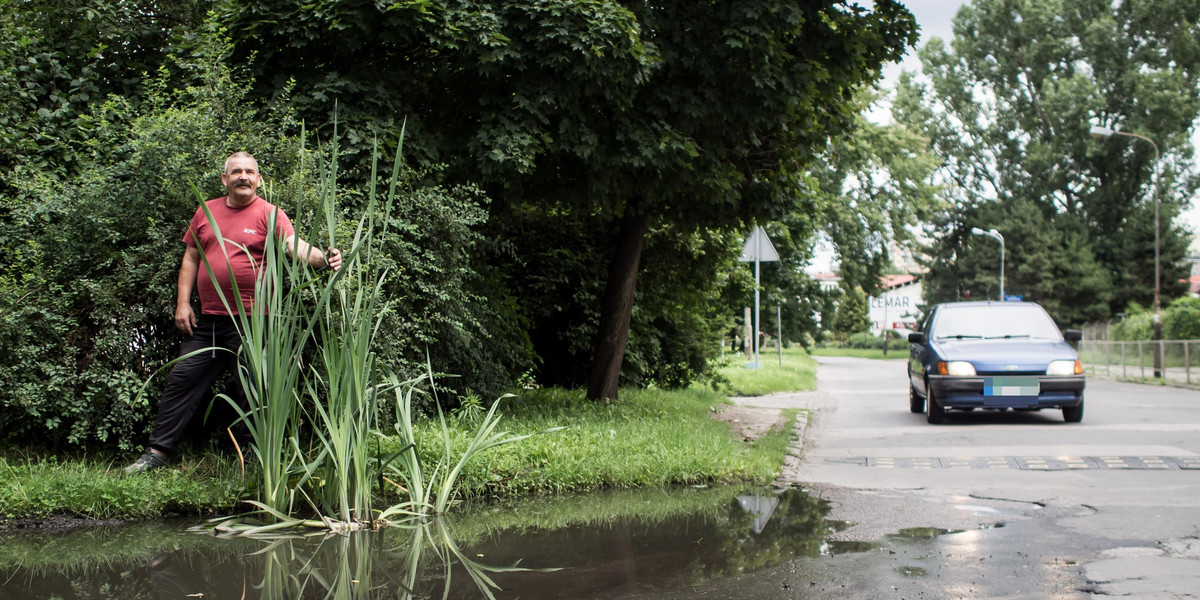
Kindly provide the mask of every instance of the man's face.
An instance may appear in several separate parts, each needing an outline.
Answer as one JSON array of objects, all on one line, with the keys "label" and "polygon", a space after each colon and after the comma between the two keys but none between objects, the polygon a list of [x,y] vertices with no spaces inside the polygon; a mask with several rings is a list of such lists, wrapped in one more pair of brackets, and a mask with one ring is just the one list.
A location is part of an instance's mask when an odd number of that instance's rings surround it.
[{"label": "man's face", "polygon": [[227,169],[222,175],[222,181],[230,198],[239,202],[247,202],[255,196],[261,180],[256,163],[253,159],[244,157],[236,157],[229,160]]}]

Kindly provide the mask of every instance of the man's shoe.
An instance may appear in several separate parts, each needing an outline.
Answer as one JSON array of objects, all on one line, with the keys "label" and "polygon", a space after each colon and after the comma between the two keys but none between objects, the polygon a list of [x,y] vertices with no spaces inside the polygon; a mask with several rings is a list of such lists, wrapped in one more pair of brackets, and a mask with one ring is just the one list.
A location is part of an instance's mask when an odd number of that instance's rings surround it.
[{"label": "man's shoe", "polygon": [[168,466],[169,462],[166,457],[157,455],[148,450],[142,455],[136,461],[125,468],[124,472],[130,475],[143,473],[152,470]]}]

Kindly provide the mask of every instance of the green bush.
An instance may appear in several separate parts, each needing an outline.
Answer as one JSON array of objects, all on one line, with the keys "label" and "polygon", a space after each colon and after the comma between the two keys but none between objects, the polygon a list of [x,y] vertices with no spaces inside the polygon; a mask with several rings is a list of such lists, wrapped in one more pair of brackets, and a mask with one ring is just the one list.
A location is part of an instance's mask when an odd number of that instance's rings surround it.
[{"label": "green bush", "polygon": [[[196,208],[194,185],[204,197],[220,197],[219,173],[224,157],[236,150],[249,150],[258,157],[266,178],[262,194],[289,212],[301,236],[311,240],[328,239],[311,217],[319,152],[305,149],[300,126],[285,111],[244,105],[242,93],[254,83],[240,80],[219,60],[220,43],[213,42],[211,53],[188,58],[162,70],[148,97],[138,104],[124,98],[109,98],[77,122],[83,138],[76,176],[16,170],[9,181],[22,193],[2,197],[6,218],[0,221],[0,343],[12,350],[0,375],[0,435],[10,440],[81,446],[107,444],[126,449],[143,444],[165,376],[150,377],[177,353],[181,336],[172,325],[183,229]],[[529,348],[515,332],[511,304],[498,294],[483,302],[488,282],[474,275],[473,250],[482,239],[477,229],[486,219],[486,197],[471,186],[444,187],[417,184],[432,179],[431,173],[410,173],[386,243],[388,268],[394,269],[387,324],[377,349],[381,359],[405,373],[416,373],[431,359],[437,370],[462,375],[445,383],[492,398],[511,386],[511,373],[529,370]],[[180,72],[194,74],[193,85],[179,89]],[[343,206],[348,214],[361,215],[360,206]],[[362,201],[364,195],[350,190],[344,196]]]},{"label": "green bush", "polygon": [[853,336],[866,333],[870,327],[868,307],[866,294],[861,287],[856,286],[846,290],[841,300],[837,305],[835,317],[833,323],[833,331],[840,340],[847,340]]},{"label": "green bush", "polygon": [[1162,313],[1162,331],[1163,339],[1200,339],[1200,298],[1182,297],[1173,301]]},{"label": "green bush", "polygon": [[[1200,298],[1182,297],[1171,302],[1161,313],[1162,340],[1200,339]],[[1131,303],[1124,318],[1112,325],[1111,330],[1112,340],[1117,341],[1153,340],[1153,311]]]},{"label": "green bush", "polygon": [[[516,214],[502,214],[489,226],[499,239],[520,239],[520,249],[503,246],[490,249],[494,264],[486,266],[507,288],[524,290],[522,297],[513,299],[516,317],[524,323],[528,336],[508,338],[518,344],[528,340],[539,361],[530,376],[543,386],[580,387],[587,381],[613,242],[612,232],[601,222],[564,211],[541,212],[532,210]],[[734,269],[736,239],[732,236],[666,227],[653,229],[647,234],[629,336],[621,372],[622,387],[680,388],[706,374],[721,349],[717,341],[726,326],[728,309],[721,301],[719,279]]]},{"label": "green bush", "polygon": [[[19,190],[37,192],[4,198],[12,214],[0,240],[6,260],[0,276],[0,338],[18,350],[9,356],[9,368],[0,373],[0,418],[5,436],[75,444],[115,441],[125,447],[141,441],[150,408],[148,397],[138,397],[139,386],[177,351],[179,337],[172,325],[177,274],[184,228],[195,207],[192,183],[220,196],[218,173],[225,155],[249,147],[278,174],[294,170],[300,146],[297,139],[278,135],[291,125],[286,119],[253,121],[249,111],[239,109],[239,89],[214,55],[190,66],[207,73],[207,81],[172,94],[160,87],[140,108],[123,98],[110,98],[76,123],[85,139],[77,176],[62,178],[35,172],[18,173],[11,180]],[[276,177],[278,192],[288,192],[288,180]]]},{"label": "green bush", "polygon": [[873,349],[882,348],[883,342],[882,337],[877,337],[870,333],[858,333],[850,335],[846,342],[845,347],[859,349]]}]

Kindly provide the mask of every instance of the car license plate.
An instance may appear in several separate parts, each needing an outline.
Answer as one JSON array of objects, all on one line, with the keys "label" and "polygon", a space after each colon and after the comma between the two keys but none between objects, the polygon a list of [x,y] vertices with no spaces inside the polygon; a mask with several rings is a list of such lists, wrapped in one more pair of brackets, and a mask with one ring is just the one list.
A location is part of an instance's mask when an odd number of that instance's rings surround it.
[{"label": "car license plate", "polygon": [[984,396],[1037,396],[1040,391],[1038,379],[1034,377],[990,377],[985,379]]}]

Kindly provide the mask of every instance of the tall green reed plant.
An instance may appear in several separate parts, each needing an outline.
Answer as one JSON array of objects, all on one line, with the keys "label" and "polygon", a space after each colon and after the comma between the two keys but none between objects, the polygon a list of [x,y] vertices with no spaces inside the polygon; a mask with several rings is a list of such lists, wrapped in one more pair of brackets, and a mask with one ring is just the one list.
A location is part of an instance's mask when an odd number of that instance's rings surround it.
[{"label": "tall green reed plant", "polygon": [[[269,217],[263,264],[256,265],[260,274],[255,283],[253,310],[245,310],[236,280],[230,273],[233,302],[222,291],[219,295],[227,313],[235,316],[241,338],[241,346],[238,352],[238,376],[248,405],[243,408],[226,395],[220,395],[239,412],[239,424],[247,428],[252,442],[251,448],[259,468],[254,471],[258,479],[259,501],[276,511],[291,514],[294,508],[296,487],[288,483],[296,472],[302,454],[299,450],[296,426],[300,412],[299,390],[302,382],[302,366],[305,347],[313,332],[312,321],[306,317],[306,306],[301,291],[310,284],[288,287],[287,282],[304,282],[300,274],[308,269],[288,257],[285,246],[276,235],[276,214]],[[206,273],[216,282],[215,268],[229,269],[229,250],[219,226],[205,202],[201,201],[201,206],[224,254],[224,263],[215,267],[204,252],[201,256]]]},{"label": "tall green reed plant", "polygon": [[[441,433],[442,452],[434,465],[424,465],[418,455],[414,428],[413,397],[422,381],[428,380],[430,390],[435,391],[432,374],[402,383],[392,375],[387,386],[394,394],[395,423],[393,432],[404,446],[381,465],[390,474],[404,483],[396,485],[408,493],[408,500],[389,507],[379,515],[382,520],[399,515],[420,517],[445,514],[453,502],[460,474],[467,463],[493,448],[518,442],[527,438],[564,429],[561,425],[530,434],[516,435],[497,430],[502,416],[498,411],[500,401],[495,402],[481,420],[475,433],[465,449],[456,455],[450,430],[440,403],[435,401]],[[427,365],[427,373],[432,373],[432,368]]]},{"label": "tall green reed plant", "polygon": [[[386,195],[377,190],[378,151],[375,156],[365,215],[359,219],[343,255],[343,267],[327,277],[315,272],[299,254],[299,243],[289,248],[278,237],[273,216],[255,290],[254,310],[245,311],[235,281],[231,302],[221,294],[226,311],[236,316],[243,344],[239,353],[239,377],[247,396],[247,407],[237,409],[252,438],[259,498],[251,503],[266,517],[267,525],[223,526],[257,534],[297,526],[321,526],[340,531],[383,525],[391,518],[445,513],[453,499],[459,474],[466,463],[491,448],[529,438],[498,432],[498,402],[486,413],[466,450],[456,456],[441,404],[434,402],[442,428],[442,457],[431,469],[421,464],[415,447],[413,397],[425,385],[434,393],[432,366],[427,364],[427,375],[403,382],[372,350],[389,307],[383,291],[390,274],[373,258],[383,249],[401,175],[404,132],[402,128]],[[339,223],[337,179],[337,149],[335,144],[320,178],[317,208],[329,246],[333,248]],[[380,399],[392,394],[397,418],[394,433],[400,436],[402,449],[386,457],[372,456],[369,443],[377,431]],[[407,498],[381,511],[374,509],[372,485],[384,481],[386,474],[402,481]],[[304,520],[297,517],[300,499],[321,518]],[[201,200],[208,221],[225,249],[217,222]],[[214,278],[214,266],[204,257],[205,272]],[[310,346],[315,349],[315,360],[305,361]]]},{"label": "tall green reed plant", "polygon": [[[314,434],[320,443],[320,460],[310,463],[310,475],[319,479],[323,485],[313,487],[315,504],[328,514],[336,514],[342,523],[371,523],[374,519],[372,507],[372,492],[378,460],[369,453],[371,435],[377,423],[378,395],[388,387],[384,375],[390,369],[380,364],[374,351],[375,339],[386,317],[388,304],[383,291],[388,275],[387,269],[378,269],[372,258],[386,238],[388,218],[396,196],[396,184],[400,178],[403,132],[397,149],[381,219],[375,219],[381,207],[377,186],[378,151],[373,162],[366,214],[359,221],[343,264],[344,280],[321,291],[327,299],[319,304],[324,310],[316,314],[318,359],[311,372],[305,388],[313,414]],[[327,231],[335,230],[334,214],[336,183],[336,167],[331,167],[322,186],[320,204],[327,220]],[[336,166],[336,151],[330,163]]]},{"label": "tall green reed plant", "polygon": [[[337,530],[373,524],[372,491],[379,461],[369,453],[371,433],[376,423],[377,397],[388,390],[387,367],[380,364],[372,348],[388,307],[382,293],[389,274],[370,259],[382,246],[400,178],[403,137],[402,131],[383,207],[377,188],[378,151],[373,168],[367,208],[343,254],[343,269],[326,278],[319,277],[299,255],[299,235],[291,248],[280,242],[273,215],[255,289],[255,310],[247,312],[240,302],[221,297],[227,312],[237,315],[242,342],[239,354],[239,375],[249,406],[237,409],[251,436],[260,492],[258,501],[251,502],[272,524],[245,530],[259,532],[291,526],[323,524]],[[320,178],[316,213],[323,222],[329,248],[334,246],[340,218],[337,202],[337,149],[335,144]],[[322,518],[318,521],[296,519],[299,497]],[[228,258],[228,251],[214,217],[201,200],[207,218]],[[306,349],[315,346],[315,360],[306,364]],[[214,277],[214,265],[204,256],[207,276]],[[231,297],[241,298],[235,281]],[[312,426],[302,431],[301,421]]]}]

